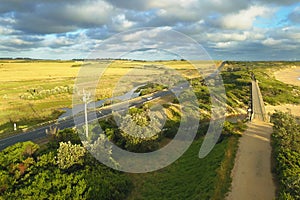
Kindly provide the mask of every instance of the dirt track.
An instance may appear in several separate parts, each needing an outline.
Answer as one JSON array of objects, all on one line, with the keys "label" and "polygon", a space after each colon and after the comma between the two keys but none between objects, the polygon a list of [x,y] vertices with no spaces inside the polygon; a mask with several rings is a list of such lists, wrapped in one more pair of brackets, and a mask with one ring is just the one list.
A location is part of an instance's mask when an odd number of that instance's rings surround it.
[{"label": "dirt track", "polygon": [[263,99],[261,95],[260,90],[256,81],[252,81],[252,101],[253,117],[252,121],[248,123],[248,128],[239,140],[239,148],[236,156],[234,168],[232,172],[232,182],[231,191],[226,198],[229,200],[270,200],[275,199],[275,186],[271,170],[271,150],[270,137],[272,133],[272,127],[269,123],[263,122],[268,120],[267,119]]},{"label": "dirt track", "polygon": [[232,186],[232,190],[229,194],[227,198],[229,200],[268,200],[275,199],[275,187],[272,176],[271,171],[271,155],[270,136],[272,132],[272,126],[267,123],[262,122],[258,121],[254,121],[248,124],[248,129],[240,139],[239,149],[237,153],[236,159],[234,168],[232,172],[233,179]]}]

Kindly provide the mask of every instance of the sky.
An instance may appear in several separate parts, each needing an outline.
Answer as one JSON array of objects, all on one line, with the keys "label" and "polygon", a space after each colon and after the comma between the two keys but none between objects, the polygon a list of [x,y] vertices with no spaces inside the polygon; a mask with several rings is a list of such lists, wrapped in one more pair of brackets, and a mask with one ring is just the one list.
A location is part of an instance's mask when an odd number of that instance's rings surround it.
[{"label": "sky", "polygon": [[[171,31],[179,32],[197,42],[208,54],[214,60],[300,60],[300,4],[298,0],[241,0],[237,1],[231,0],[71,0],[1,0],[0,5],[0,58],[9,57],[27,57],[39,59],[59,59],[88,58],[91,53],[100,48],[107,53],[98,54],[98,58],[113,57],[129,49],[141,54],[150,47],[156,48],[155,43],[160,43],[160,59],[170,59],[173,57],[162,52],[169,52],[182,41],[180,36],[173,38]],[[145,35],[139,33],[147,33],[147,41],[155,35],[155,39],[149,46],[145,45]],[[187,48],[181,48],[187,53]]]}]

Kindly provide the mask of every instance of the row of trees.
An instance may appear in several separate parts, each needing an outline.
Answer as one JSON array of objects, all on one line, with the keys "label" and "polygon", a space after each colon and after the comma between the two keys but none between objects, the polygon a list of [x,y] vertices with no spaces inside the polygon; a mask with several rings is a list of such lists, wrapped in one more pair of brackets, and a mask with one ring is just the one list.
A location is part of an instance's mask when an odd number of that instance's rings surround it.
[{"label": "row of trees", "polygon": [[273,155],[276,162],[276,166],[275,170],[278,178],[279,184],[279,194],[278,198],[284,200],[293,200],[300,199],[300,126],[292,115],[281,112],[276,112],[271,116],[271,121],[274,125],[272,137]]}]

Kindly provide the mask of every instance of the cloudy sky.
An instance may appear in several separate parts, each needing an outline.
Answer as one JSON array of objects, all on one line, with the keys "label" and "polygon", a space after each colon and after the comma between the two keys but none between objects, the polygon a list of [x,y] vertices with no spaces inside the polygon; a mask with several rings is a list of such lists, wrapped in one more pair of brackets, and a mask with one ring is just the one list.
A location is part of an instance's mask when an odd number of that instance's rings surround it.
[{"label": "cloudy sky", "polygon": [[[197,41],[208,53],[214,60],[300,60],[300,4],[298,0],[241,0],[237,1],[229,0],[94,0],[0,0],[0,57],[22,57],[60,59],[85,58],[95,49],[109,38],[118,33],[138,28],[149,27],[154,27],[157,35],[160,31],[171,30],[183,33]],[[112,40],[109,45],[114,46],[114,50],[119,48],[125,50],[131,43],[121,40],[127,37],[120,37],[120,40]],[[160,42],[164,45],[165,34],[161,34]],[[135,40],[139,40],[143,35],[135,33]]]}]

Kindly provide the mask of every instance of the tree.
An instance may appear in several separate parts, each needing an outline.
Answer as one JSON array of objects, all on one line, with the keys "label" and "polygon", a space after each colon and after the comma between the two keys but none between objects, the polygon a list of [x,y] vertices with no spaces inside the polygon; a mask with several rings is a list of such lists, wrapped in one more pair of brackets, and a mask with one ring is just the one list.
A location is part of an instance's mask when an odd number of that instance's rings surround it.
[{"label": "tree", "polygon": [[159,147],[158,143],[158,139],[160,139],[161,133],[162,125],[157,116],[155,112],[150,112],[148,110],[141,112],[139,110],[135,112],[130,114],[129,114],[122,118],[121,124],[120,128],[122,137],[125,139],[126,143],[125,148],[131,151],[140,152],[146,152],[155,150]]},{"label": "tree", "polygon": [[96,158],[99,159],[106,164],[112,165],[116,167],[118,166],[118,164],[112,157],[112,147],[108,142],[105,135],[104,134],[100,134],[98,138],[94,143],[90,144],[89,144],[86,142],[84,142],[84,144],[87,148],[90,153]]},{"label": "tree", "polygon": [[62,169],[67,169],[74,165],[82,165],[84,160],[83,158],[86,152],[85,148],[80,146],[80,145],[75,144],[74,146],[70,141],[68,143],[62,142],[60,142],[60,146],[58,149],[57,160],[58,166]]}]

